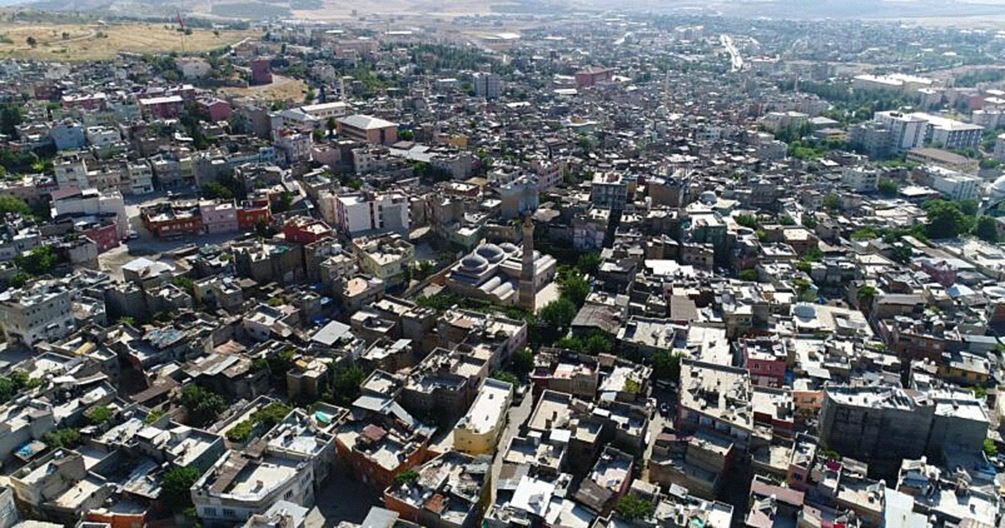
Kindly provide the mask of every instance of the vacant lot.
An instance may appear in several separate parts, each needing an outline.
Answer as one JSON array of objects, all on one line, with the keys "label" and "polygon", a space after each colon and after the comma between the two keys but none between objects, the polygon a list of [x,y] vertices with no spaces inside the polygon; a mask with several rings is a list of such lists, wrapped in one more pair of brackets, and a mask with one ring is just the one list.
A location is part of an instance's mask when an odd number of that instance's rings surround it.
[{"label": "vacant lot", "polygon": [[[19,58],[44,60],[75,61],[101,60],[113,58],[118,52],[150,53],[175,51],[202,52],[233,44],[253,34],[252,32],[228,31],[193,30],[191,35],[185,35],[172,26],[140,24],[114,25],[40,25],[0,24],[0,58]],[[34,39],[34,48],[29,43],[29,38]]]},{"label": "vacant lot", "polygon": [[245,88],[227,87],[219,90],[225,94],[265,101],[282,100],[302,101],[307,93],[307,86],[303,81],[274,74],[273,77],[273,83],[268,85],[252,86]]}]

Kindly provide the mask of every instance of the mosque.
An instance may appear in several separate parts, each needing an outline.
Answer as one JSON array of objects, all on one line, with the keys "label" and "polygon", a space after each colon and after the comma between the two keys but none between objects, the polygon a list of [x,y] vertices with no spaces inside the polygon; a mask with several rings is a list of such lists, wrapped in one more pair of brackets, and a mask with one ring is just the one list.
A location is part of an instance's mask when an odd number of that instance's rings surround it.
[{"label": "mosque", "polygon": [[533,223],[529,218],[524,220],[522,247],[509,243],[494,244],[488,243],[480,245],[471,253],[452,266],[447,275],[446,286],[451,292],[503,305],[511,305],[534,311],[536,294],[553,280],[557,270],[557,260],[549,255],[544,255],[533,249]]}]

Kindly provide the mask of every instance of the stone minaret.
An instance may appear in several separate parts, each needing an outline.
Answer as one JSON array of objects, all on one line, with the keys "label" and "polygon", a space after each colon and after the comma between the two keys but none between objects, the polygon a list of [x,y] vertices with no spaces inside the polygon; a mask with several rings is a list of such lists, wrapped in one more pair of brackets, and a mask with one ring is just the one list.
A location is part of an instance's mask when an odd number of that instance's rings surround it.
[{"label": "stone minaret", "polygon": [[534,257],[534,244],[533,240],[534,230],[533,222],[531,216],[527,214],[523,221],[523,244],[522,267],[519,285],[519,306],[527,310],[532,313],[535,311],[535,290],[534,281],[535,272]]}]

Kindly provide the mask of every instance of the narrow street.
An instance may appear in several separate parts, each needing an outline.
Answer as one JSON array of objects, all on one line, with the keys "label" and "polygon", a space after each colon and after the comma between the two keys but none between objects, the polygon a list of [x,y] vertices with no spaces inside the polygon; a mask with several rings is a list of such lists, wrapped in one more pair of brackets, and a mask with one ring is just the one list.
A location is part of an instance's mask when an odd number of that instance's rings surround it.
[{"label": "narrow street", "polygon": [[528,392],[520,404],[512,406],[508,412],[507,421],[507,425],[502,434],[499,440],[496,453],[494,457],[491,476],[492,476],[492,483],[491,502],[494,502],[496,497],[496,488],[501,470],[503,459],[503,455],[511,440],[518,432],[520,427],[524,424],[531,414],[533,407],[533,396],[528,388]]}]

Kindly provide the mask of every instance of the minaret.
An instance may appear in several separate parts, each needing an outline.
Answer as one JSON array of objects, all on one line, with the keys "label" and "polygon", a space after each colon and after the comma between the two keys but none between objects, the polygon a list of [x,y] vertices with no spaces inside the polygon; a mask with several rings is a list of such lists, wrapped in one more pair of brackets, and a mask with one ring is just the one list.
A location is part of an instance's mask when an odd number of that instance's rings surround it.
[{"label": "minaret", "polygon": [[535,312],[535,279],[534,246],[533,240],[534,230],[533,221],[529,214],[524,217],[522,229],[523,235],[523,243],[522,266],[519,284],[519,303],[520,307],[525,309],[532,313]]}]

